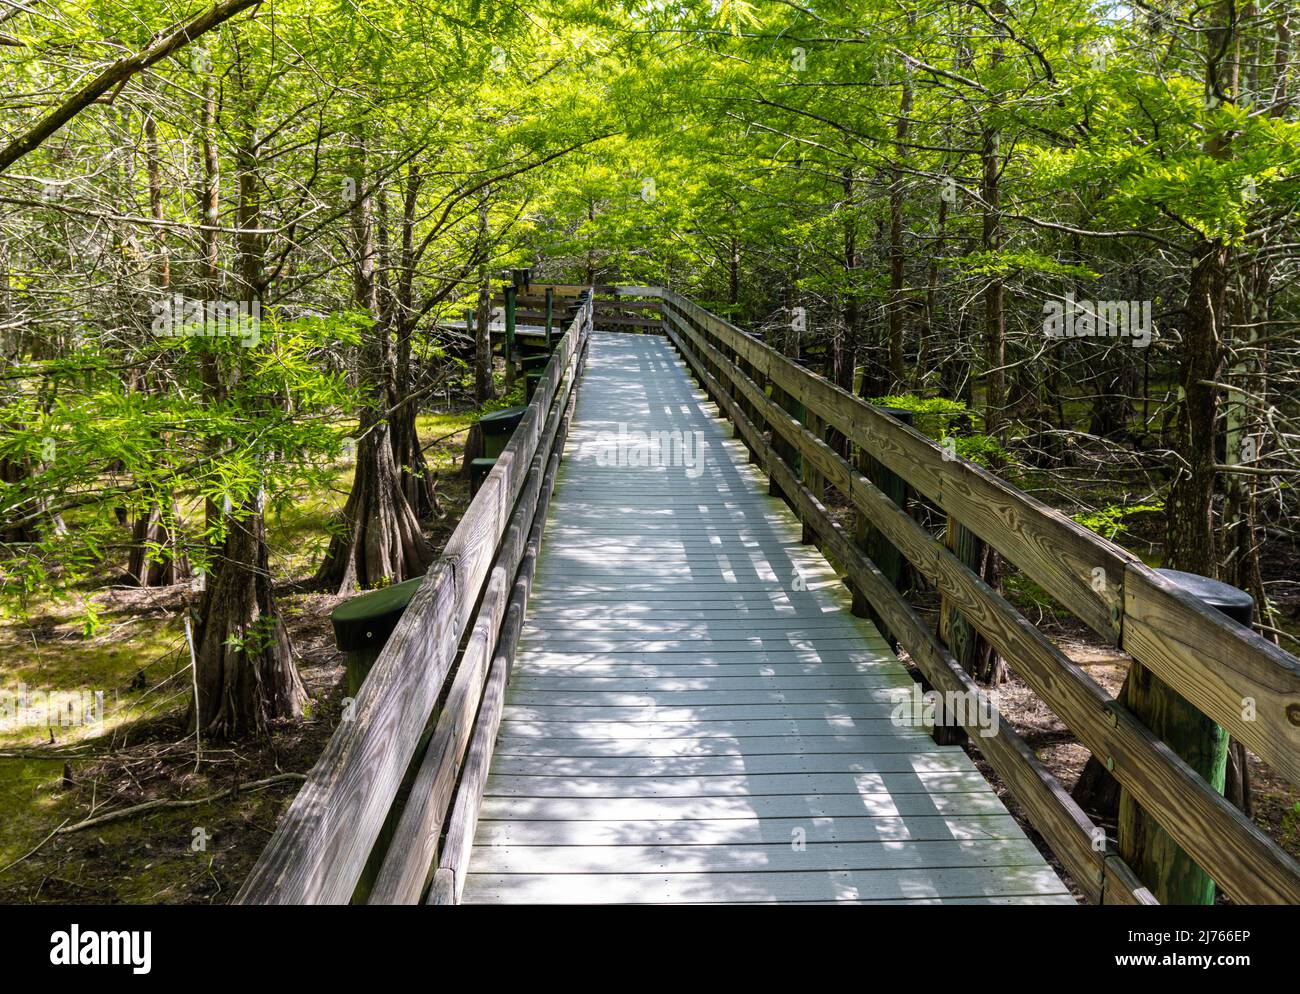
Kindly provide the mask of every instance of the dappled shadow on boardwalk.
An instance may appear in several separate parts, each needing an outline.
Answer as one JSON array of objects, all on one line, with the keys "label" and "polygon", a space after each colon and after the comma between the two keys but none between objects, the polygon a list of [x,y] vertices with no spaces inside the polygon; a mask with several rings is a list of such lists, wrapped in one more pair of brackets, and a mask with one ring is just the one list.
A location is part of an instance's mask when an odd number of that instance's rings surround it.
[{"label": "dappled shadow on boardwalk", "polygon": [[[960,748],[936,746],[927,733],[891,721],[894,700],[911,682],[874,627],[850,614],[848,593],[815,547],[801,545],[799,526],[746,459],[662,338],[597,334],[550,515],[543,552],[486,794],[464,899],[497,902],[1072,901]],[[698,432],[684,450],[632,455],[642,436]]]}]

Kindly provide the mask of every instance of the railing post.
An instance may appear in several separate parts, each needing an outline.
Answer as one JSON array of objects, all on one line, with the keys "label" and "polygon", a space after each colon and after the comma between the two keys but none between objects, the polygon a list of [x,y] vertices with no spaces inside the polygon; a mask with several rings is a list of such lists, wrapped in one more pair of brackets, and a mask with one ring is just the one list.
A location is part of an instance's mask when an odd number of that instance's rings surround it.
[{"label": "railing post", "polygon": [[[725,390],[725,381],[715,362],[701,350],[697,350],[697,357],[704,370],[713,376],[714,381],[720,390]],[[697,377],[700,387],[710,399],[714,402],[721,412],[725,412],[725,407],[721,397],[716,394],[713,386],[703,377]],[[696,328],[701,337],[708,338],[709,333],[704,323],[687,314],[685,320]],[[733,438],[737,432],[733,424]]]},{"label": "railing post", "polygon": [[507,391],[513,387],[515,379],[514,361],[515,341],[516,287],[510,284],[503,286],[505,334],[503,349],[506,368],[506,385]]},{"label": "railing post", "polygon": [[[796,447],[774,434],[772,445],[774,451],[791,470],[795,475],[802,474],[802,459]],[[773,381],[770,395],[773,401],[798,421],[803,422],[805,412],[802,404]],[[792,360],[797,359],[800,351],[800,338],[798,330],[792,322],[790,328],[784,329],[778,351],[784,356]],[[786,498],[780,487],[776,484],[775,479],[770,478],[769,491],[771,495]],[[809,530],[804,527],[804,541],[809,538]],[[787,498],[787,503],[794,504]]]},{"label": "railing post", "polygon": [[[955,608],[950,605],[945,598],[941,600],[939,625],[941,638],[965,670],[986,683],[995,675],[991,656],[992,650],[972,624]],[[980,577],[987,580],[990,573],[987,560],[993,554],[976,534],[950,515],[946,522],[944,543],[960,561]]]},{"label": "railing post", "polygon": [[[944,597],[940,598],[939,633],[942,640],[965,671],[984,683],[996,684],[1002,682],[1004,669],[992,647],[976,628]],[[956,517],[950,514],[946,519],[944,543],[960,561],[979,577],[989,583],[996,583],[996,551],[981,540],[975,532],[968,528]],[[945,434],[952,430],[946,427]]]},{"label": "railing post", "polygon": [[[719,376],[719,381],[723,386],[728,396],[736,404],[748,415],[749,411],[743,393],[730,377]],[[739,357],[734,349],[723,342],[715,340],[712,344],[726,359],[739,368]],[[732,438],[743,440],[743,435],[733,421],[732,430]],[[708,338],[707,329],[700,329],[701,334]]]},{"label": "railing post", "polygon": [[[761,392],[767,390],[767,378],[764,372],[748,362],[742,360],[742,368]],[[752,424],[761,431],[766,427],[767,420],[756,404],[747,403],[744,409]],[[753,448],[749,448],[749,464],[756,464],[760,461],[757,453]]]},{"label": "railing post", "polygon": [[[1229,734],[1135,659],[1125,682],[1124,703],[1135,716],[1190,765],[1220,794],[1224,793],[1229,744]],[[1127,791],[1121,788],[1119,808],[1119,844],[1121,855],[1163,904],[1211,905],[1215,900],[1215,883],[1140,806]],[[1253,599],[1246,593],[1219,581],[1175,570],[1161,569],[1160,573],[1207,604],[1249,627],[1253,617]]]},{"label": "railing post", "polygon": [[[796,473],[800,471],[798,451],[782,438],[773,436],[772,446],[777,455]],[[770,394],[773,401],[798,420],[802,413],[802,406],[792,398],[777,384],[771,383]],[[776,497],[785,498],[784,492],[772,477],[769,483],[769,493]]]},{"label": "railing post", "polygon": [[[823,501],[825,494],[825,481],[810,460],[804,460],[801,455],[801,478],[807,488],[818,501]],[[810,431],[824,441],[825,427],[821,418],[806,409],[801,403],[796,418]],[[817,544],[816,531],[805,521],[802,525],[801,542],[806,545]]]},{"label": "railing post", "polygon": [[[854,538],[857,545],[898,590],[903,591],[909,586],[908,565],[902,554],[871,525],[865,515],[859,512],[854,516]],[[896,505],[906,511],[908,499],[908,487],[905,481],[874,458],[866,450],[860,450],[857,462],[859,470]],[[861,593],[855,590],[853,597],[853,611],[860,616],[871,618],[889,639],[893,647],[897,648],[897,640],[882,623]],[[912,411],[896,408],[879,408],[909,427],[913,422]]]},{"label": "railing post", "polygon": [[553,303],[554,291],[552,287],[547,287],[545,293],[545,346],[548,353],[552,350]]}]

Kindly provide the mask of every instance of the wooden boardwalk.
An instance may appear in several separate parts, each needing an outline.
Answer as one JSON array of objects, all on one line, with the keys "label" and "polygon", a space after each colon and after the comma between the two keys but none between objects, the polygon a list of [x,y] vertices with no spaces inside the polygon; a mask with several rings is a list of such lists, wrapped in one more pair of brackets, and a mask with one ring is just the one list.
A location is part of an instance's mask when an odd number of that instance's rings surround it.
[{"label": "wooden boardwalk", "polygon": [[[873,625],[850,614],[848,593],[816,547],[800,544],[800,525],[782,502],[767,495],[767,484],[663,337],[596,333],[546,528],[546,537],[488,780],[463,898],[466,903],[690,903],[753,902],[1075,903],[960,747],[938,747],[924,730],[891,722],[894,699],[913,683]],[[633,433],[664,433],[657,458]]]}]

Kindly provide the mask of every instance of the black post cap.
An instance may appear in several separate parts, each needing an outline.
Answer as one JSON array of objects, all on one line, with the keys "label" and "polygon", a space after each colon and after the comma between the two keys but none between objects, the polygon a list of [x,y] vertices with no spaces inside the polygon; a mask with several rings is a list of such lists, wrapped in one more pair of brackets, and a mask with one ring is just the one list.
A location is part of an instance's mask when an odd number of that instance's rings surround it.
[{"label": "black post cap", "polygon": [[478,420],[482,430],[495,432],[506,431],[512,432],[518,425],[527,411],[527,406],[520,406],[502,409],[483,416]]},{"label": "black post cap", "polygon": [[1253,618],[1253,599],[1250,594],[1224,582],[1196,574],[1167,568],[1158,568],[1157,572],[1208,606],[1213,607],[1243,625],[1251,625]]},{"label": "black post cap", "polygon": [[892,407],[881,405],[873,405],[876,409],[884,412],[902,423],[911,426],[913,423],[914,410]]},{"label": "black post cap", "polygon": [[330,614],[338,649],[346,652],[369,647],[381,647],[393,632],[406,608],[425,577],[417,577],[406,581],[362,594],[343,603]]}]

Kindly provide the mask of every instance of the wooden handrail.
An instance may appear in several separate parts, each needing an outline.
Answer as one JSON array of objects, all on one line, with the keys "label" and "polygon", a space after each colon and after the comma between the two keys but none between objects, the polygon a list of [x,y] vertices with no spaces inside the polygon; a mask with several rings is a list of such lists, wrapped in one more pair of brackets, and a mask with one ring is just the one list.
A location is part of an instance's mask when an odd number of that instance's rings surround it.
[{"label": "wooden handrail", "polygon": [[583,345],[591,324],[591,307],[580,312],[557,345],[528,410],[416,594],[345,715],[234,901],[246,904],[341,904],[349,901],[383,827],[447,677],[526,479],[564,373]]},{"label": "wooden handrail", "polygon": [[[681,326],[667,333],[714,398],[734,422],[747,446],[758,455],[758,462],[793,503],[801,519],[812,528],[858,589],[868,598],[935,689],[987,697],[919,617],[894,586],[861,551],[744,413],[739,403],[728,395],[721,382],[699,361],[705,355],[725,370],[729,360]],[[973,723],[968,730],[979,737],[979,746],[1079,885],[1094,903],[1150,904],[1156,901],[1109,844],[1097,848],[1098,828],[1076,804],[1008,723],[999,721],[992,725],[993,734]],[[774,420],[768,424],[795,423],[785,411],[755,388],[745,392],[749,400]],[[850,466],[849,472],[863,490],[888,503],[888,499]],[[677,332],[684,332],[701,357],[693,354]],[[782,433],[797,444],[794,431]]]},{"label": "wooden handrail", "polygon": [[[1223,798],[942,544],[921,528],[840,455],[767,396],[737,360],[788,392],[1014,561],[1067,606],[1080,605],[1103,636],[1108,634],[1213,717],[1284,772],[1296,768],[1297,748],[1282,726],[1299,688],[1296,659],[1194,601],[1131,556],[971,464],[947,459],[940,447],[682,297],[662,290],[671,336],[773,478],[938,688],[970,690],[966,676],[896,591],[829,518],[820,504],[744,413],[749,409],[842,492],[981,632],[1094,753],[1108,757],[1116,777],[1187,851],[1238,900],[1289,903],[1300,901],[1300,866]],[[1062,818],[1060,788],[997,736],[979,743],[1075,876],[1093,861],[1081,839],[1090,824],[1070,801]],[[1100,856],[1110,889],[1140,898],[1128,867],[1112,853]],[[1243,727],[1239,690],[1255,692],[1259,711],[1273,717],[1264,727]],[[1046,555],[1057,543],[1060,561],[1075,564],[1065,570],[1048,566]],[[1096,578],[1089,563],[1102,567],[1106,584],[1081,583]],[[1097,610],[1105,603],[1121,624],[1118,629]],[[1203,647],[1216,647],[1226,658],[1203,659]],[[971,521],[962,513],[990,500]]]},{"label": "wooden handrail", "polygon": [[[435,865],[437,844],[474,723],[489,666],[496,650],[507,607],[507,600],[537,516],[545,514],[546,472],[564,441],[564,432],[590,327],[589,314],[584,314],[582,335],[562,374],[561,384],[531,464],[525,487],[513,512],[476,615],[475,623],[456,669],[456,674],[428,745],[374,885],[366,901],[372,904],[417,904]],[[560,363],[558,355],[550,364]]]},{"label": "wooden handrail", "polygon": [[[446,836],[427,899],[428,904],[458,904],[465,884],[477,822],[505,701],[505,691],[523,623],[561,453],[558,447],[551,456],[537,513],[528,540],[527,550],[520,566],[483,696],[462,778],[447,825]],[[576,391],[571,397],[560,433],[565,435],[576,401]]]},{"label": "wooden handrail", "polygon": [[[1103,637],[1132,654],[1293,783],[1300,784],[1300,661],[1244,626],[1237,625],[1174,586],[1132,554],[1019,491],[974,463],[949,457],[941,446],[848,392],[790,361],[780,353],[676,294],[666,293],[670,320],[692,311],[703,332],[711,332],[772,382],[782,387],[993,547]],[[1254,718],[1243,718],[1245,702],[1254,702]]]}]

